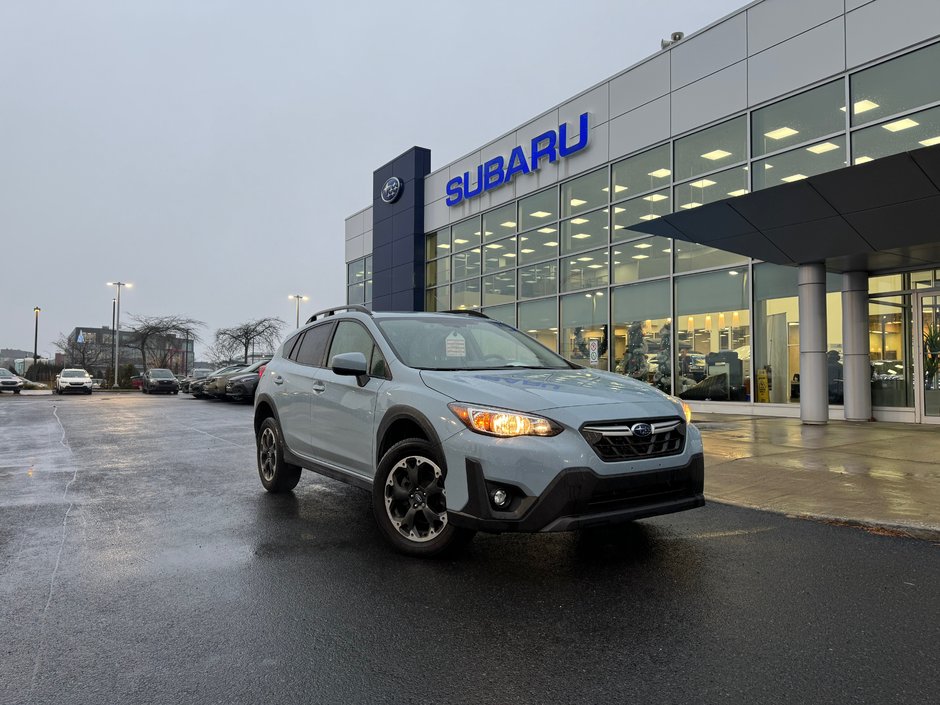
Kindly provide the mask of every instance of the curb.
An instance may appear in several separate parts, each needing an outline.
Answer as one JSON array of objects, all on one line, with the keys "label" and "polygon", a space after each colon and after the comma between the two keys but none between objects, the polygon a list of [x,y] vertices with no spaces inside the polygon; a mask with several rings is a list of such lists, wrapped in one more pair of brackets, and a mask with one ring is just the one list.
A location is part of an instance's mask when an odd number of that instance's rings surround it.
[{"label": "curb", "polygon": [[819,513],[801,513],[730,501],[706,496],[706,501],[771,513],[793,519],[808,520],[831,525],[860,529],[879,535],[899,537],[940,543],[940,527],[925,525],[914,525],[868,519],[859,519]]}]

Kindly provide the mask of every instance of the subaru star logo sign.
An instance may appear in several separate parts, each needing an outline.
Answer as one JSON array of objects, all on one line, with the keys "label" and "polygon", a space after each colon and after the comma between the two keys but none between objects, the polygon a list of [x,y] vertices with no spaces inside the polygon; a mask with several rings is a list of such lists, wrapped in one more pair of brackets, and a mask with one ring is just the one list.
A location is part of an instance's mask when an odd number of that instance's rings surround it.
[{"label": "subaru star logo sign", "polygon": [[652,428],[650,424],[646,423],[636,423],[631,427],[631,431],[634,436],[642,438],[649,437],[652,433]]},{"label": "subaru star logo sign", "polygon": [[401,194],[402,188],[402,183],[399,178],[393,176],[388,179],[383,186],[381,192],[382,201],[390,204],[395,202]]}]

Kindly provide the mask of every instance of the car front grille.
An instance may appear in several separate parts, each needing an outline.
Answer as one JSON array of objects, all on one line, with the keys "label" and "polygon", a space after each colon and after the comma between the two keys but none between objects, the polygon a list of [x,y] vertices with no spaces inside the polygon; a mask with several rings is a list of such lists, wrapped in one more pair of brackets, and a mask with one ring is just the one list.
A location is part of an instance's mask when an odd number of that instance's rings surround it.
[{"label": "car front grille", "polygon": [[674,417],[597,422],[585,424],[581,429],[582,435],[604,462],[614,462],[641,459],[652,459],[680,454],[683,450],[685,438],[685,424],[682,419]]}]

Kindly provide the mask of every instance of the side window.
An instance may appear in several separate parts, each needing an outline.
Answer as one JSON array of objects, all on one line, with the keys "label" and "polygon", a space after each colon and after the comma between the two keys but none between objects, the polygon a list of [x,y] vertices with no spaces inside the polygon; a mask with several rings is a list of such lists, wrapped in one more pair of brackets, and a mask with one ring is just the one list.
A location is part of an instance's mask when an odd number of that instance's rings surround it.
[{"label": "side window", "polygon": [[290,359],[297,359],[293,356],[298,342],[302,336],[302,333],[301,333],[292,337],[292,338],[285,342],[283,349],[283,357]]},{"label": "side window", "polygon": [[338,354],[353,352],[361,352],[368,362],[371,358],[374,344],[370,335],[362,325],[352,321],[339,321],[328,357],[328,363]]},{"label": "side window", "polygon": [[301,364],[317,367],[322,367],[324,354],[333,327],[332,323],[326,323],[307,330],[301,342],[295,348],[292,355],[292,359]]},{"label": "side window", "polygon": [[388,370],[385,359],[378,347],[379,346],[374,346],[370,370],[370,375],[374,377],[385,378],[389,378]]}]

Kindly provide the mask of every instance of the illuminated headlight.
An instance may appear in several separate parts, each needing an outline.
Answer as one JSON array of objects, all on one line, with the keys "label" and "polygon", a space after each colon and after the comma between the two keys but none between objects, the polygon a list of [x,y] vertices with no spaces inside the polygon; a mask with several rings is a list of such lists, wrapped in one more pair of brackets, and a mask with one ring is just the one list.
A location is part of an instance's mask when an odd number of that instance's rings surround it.
[{"label": "illuminated headlight", "polygon": [[554,436],[561,432],[562,428],[550,420],[541,417],[499,409],[472,406],[456,403],[452,403],[448,405],[451,410],[469,429],[478,433],[500,437],[535,436]]},{"label": "illuminated headlight", "polygon": [[673,396],[669,396],[670,400],[672,401],[680,407],[681,407],[686,423],[691,423],[692,417],[692,411],[690,406],[684,401],[677,397]]}]

